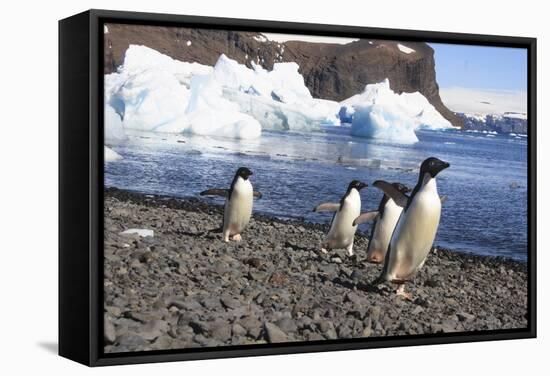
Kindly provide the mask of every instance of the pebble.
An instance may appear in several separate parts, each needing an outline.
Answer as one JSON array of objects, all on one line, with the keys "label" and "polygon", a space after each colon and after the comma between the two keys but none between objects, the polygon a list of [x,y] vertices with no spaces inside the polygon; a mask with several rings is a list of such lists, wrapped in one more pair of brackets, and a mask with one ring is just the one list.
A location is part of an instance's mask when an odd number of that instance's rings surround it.
[{"label": "pebble", "polygon": [[[281,341],[321,341],[327,339],[392,336],[441,332],[473,331],[523,327],[527,326],[527,273],[525,264],[504,259],[458,254],[440,247],[429,255],[425,265],[407,289],[413,296],[413,302],[395,298],[394,286],[382,285],[373,290],[364,288],[364,284],[377,278],[383,266],[367,263],[365,252],[369,241],[359,232],[355,236],[354,257],[350,258],[345,250],[335,250],[326,255],[319,252],[318,246],[328,229],[326,225],[274,220],[256,213],[240,242],[223,243],[219,232],[209,231],[221,225],[223,208],[198,199],[175,199],[153,195],[149,197],[116,189],[107,189],[105,193],[104,308],[104,352],[140,351],[212,346],[258,344]],[[137,234],[119,235],[124,229],[154,229],[154,237],[141,237]]]},{"label": "pebble", "polygon": [[277,343],[289,341],[287,335],[276,325],[268,322],[266,323],[265,324],[265,328],[268,342],[271,343]]}]

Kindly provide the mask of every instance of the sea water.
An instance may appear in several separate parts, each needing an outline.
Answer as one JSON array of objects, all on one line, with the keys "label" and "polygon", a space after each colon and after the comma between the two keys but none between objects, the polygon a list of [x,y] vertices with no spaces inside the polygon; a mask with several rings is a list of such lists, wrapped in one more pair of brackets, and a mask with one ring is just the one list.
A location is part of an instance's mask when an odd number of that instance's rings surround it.
[{"label": "sea water", "polygon": [[[332,213],[313,213],[312,209],[321,202],[338,202],[351,180],[358,179],[371,184],[378,179],[403,183],[412,188],[417,182],[419,165],[426,157],[433,156],[449,162],[452,166],[437,176],[439,194],[449,196],[443,205],[441,221],[435,244],[458,251],[527,260],[527,137],[453,131],[417,131],[419,142],[412,145],[403,145],[350,136],[349,127],[324,127],[317,132],[297,133],[264,131],[259,139],[251,140],[240,140],[184,135],[173,135],[154,133],[129,133],[128,140],[111,146],[124,159],[105,164],[105,186],[142,192],[180,197],[200,197],[198,192],[210,188],[227,188],[237,168],[244,165],[255,173],[251,178],[254,188],[263,194],[263,199],[255,200],[254,211],[280,218],[325,223],[331,221]],[[363,211],[376,210],[383,193],[370,185],[361,192]],[[202,198],[212,203],[223,204],[223,198]],[[369,232],[371,223],[360,225],[360,230]]]}]

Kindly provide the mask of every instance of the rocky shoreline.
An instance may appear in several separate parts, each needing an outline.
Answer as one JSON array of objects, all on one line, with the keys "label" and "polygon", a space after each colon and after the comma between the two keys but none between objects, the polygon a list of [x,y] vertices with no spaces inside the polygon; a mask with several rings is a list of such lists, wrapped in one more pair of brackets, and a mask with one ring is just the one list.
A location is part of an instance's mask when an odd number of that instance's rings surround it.
[{"label": "rocky shoreline", "polygon": [[[299,341],[521,328],[527,327],[527,269],[524,263],[506,259],[468,255],[440,249],[431,252],[423,268],[408,289],[413,295],[412,302],[396,296],[390,286],[371,287],[367,284],[380,274],[382,266],[366,263],[365,256],[368,240],[363,234],[356,235],[355,256],[350,259],[344,250],[321,254],[318,246],[326,229],[325,225],[286,221],[255,214],[240,243],[224,243],[218,230],[222,220],[222,207],[199,199],[180,199],[135,193],[111,188],[105,190],[104,275],[104,351],[108,353]],[[153,230],[154,237],[120,233],[130,229]]]}]

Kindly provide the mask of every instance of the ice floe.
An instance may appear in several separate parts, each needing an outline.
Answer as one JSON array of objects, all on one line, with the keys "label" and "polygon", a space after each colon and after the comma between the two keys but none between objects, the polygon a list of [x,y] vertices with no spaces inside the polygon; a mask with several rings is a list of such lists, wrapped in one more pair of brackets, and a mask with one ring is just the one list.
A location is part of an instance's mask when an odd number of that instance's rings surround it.
[{"label": "ice floe", "polygon": [[113,162],[122,159],[122,156],[121,156],[113,150],[106,146],[104,146],[104,161],[107,162]]}]

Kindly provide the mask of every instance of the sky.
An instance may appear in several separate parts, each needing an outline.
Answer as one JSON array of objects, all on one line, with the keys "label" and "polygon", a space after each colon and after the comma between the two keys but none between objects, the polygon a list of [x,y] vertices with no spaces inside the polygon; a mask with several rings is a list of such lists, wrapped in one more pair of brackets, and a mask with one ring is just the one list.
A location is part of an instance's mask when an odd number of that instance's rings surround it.
[{"label": "sky", "polygon": [[527,109],[527,49],[445,44],[429,44],[435,50],[436,78],[440,88],[440,95],[444,103],[453,111],[482,114],[512,112],[525,113]]},{"label": "sky", "polygon": [[491,90],[527,91],[527,49],[512,48],[443,44],[429,44],[435,50],[436,70],[437,80],[440,87],[464,87]]}]

